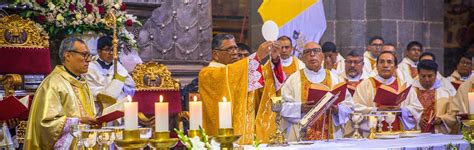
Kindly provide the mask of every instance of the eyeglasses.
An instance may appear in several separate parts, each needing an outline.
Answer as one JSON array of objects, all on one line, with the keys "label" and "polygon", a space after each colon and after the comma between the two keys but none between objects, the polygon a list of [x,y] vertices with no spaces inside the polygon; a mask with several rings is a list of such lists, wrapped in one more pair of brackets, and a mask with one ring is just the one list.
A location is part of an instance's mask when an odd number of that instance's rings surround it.
[{"label": "eyeglasses", "polygon": [[230,52],[239,50],[238,49],[238,47],[236,46],[232,46],[225,49],[221,49],[217,48],[215,50],[221,51],[225,51]]},{"label": "eyeglasses", "polygon": [[322,50],[319,48],[314,48],[310,49],[305,49],[303,50],[303,54],[315,54],[322,53]]},{"label": "eyeglasses", "polygon": [[411,48],[408,50],[413,51],[422,51],[422,49],[420,48]]},{"label": "eyeglasses", "polygon": [[349,65],[358,65],[362,63],[364,61],[353,61],[345,60],[345,63]]},{"label": "eyeglasses", "polygon": [[92,54],[91,56],[90,52],[79,52],[75,50],[71,50],[67,52],[72,52],[78,54],[80,54],[84,59],[89,60],[92,58]]},{"label": "eyeglasses", "polygon": [[472,62],[471,61],[467,61],[461,60],[459,63],[464,66],[471,66],[472,64]]},{"label": "eyeglasses", "polygon": [[382,44],[370,44],[370,46],[378,47],[382,47],[384,45]]}]

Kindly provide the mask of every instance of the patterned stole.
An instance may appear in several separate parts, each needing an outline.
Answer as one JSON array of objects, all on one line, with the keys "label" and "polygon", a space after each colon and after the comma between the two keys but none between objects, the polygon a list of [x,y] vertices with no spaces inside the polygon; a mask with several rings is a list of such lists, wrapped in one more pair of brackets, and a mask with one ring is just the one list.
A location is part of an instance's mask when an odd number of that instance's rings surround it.
[{"label": "patterned stole", "polygon": [[[287,67],[283,67],[283,71],[285,74],[285,75],[287,78],[292,74],[298,70],[298,67],[299,65],[297,60],[294,60],[298,58],[293,58],[292,61],[292,63],[288,66]],[[292,57],[294,56],[290,56]]]},{"label": "patterned stole", "polygon": [[375,67],[376,65],[376,60],[371,58],[368,58],[372,68],[373,69],[377,68]]},{"label": "patterned stole", "polygon": [[436,100],[435,102],[436,96],[436,90],[420,90],[419,88],[415,88],[416,90],[417,96],[424,109],[423,110],[420,122],[422,132],[427,132],[434,133],[434,126],[431,126],[431,121],[435,118],[436,114]]},{"label": "patterned stole", "polygon": [[[330,113],[324,113],[324,115],[317,119],[313,125],[307,128],[306,132],[306,136],[303,138],[306,140],[318,140],[327,139],[328,134],[330,139],[333,139],[332,130],[333,132],[331,121],[332,123],[332,117]],[[307,102],[308,91],[312,83],[308,80],[304,72],[303,68],[302,70],[300,70],[301,89],[302,94],[301,95],[301,100],[302,104]],[[326,76],[324,80],[320,83],[318,84],[322,84],[331,87],[332,83],[330,74],[329,70],[325,69]]]},{"label": "patterned stole", "polygon": [[412,78],[414,78],[418,75],[418,71],[416,67],[412,67],[411,65],[407,64],[410,70],[410,74]]},{"label": "patterned stole", "polygon": [[[401,114],[398,114],[395,120],[392,124],[392,130],[395,131],[399,131],[403,130],[402,127],[402,125],[399,117],[400,117]],[[373,77],[372,77],[370,78],[369,78],[372,83],[372,84],[374,88],[374,95],[376,95],[376,92],[378,88],[382,85],[382,83],[378,81]],[[399,80],[397,77],[396,80],[391,84],[387,86],[394,88],[396,90],[398,90],[399,84]],[[389,131],[388,127],[388,123],[385,121],[382,122],[383,126],[382,130],[385,131]],[[380,107],[380,104],[376,103],[376,107]]]}]

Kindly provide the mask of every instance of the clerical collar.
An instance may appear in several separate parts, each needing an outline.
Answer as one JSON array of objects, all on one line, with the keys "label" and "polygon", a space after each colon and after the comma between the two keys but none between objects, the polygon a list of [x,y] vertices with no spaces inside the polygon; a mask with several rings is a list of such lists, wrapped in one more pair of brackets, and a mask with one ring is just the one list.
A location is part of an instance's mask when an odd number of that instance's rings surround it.
[{"label": "clerical collar", "polygon": [[407,56],[406,58],[405,56],[404,61],[412,67],[417,67],[417,62],[415,62],[409,58]]},{"label": "clerical collar", "polygon": [[431,90],[436,89],[440,87],[441,87],[441,80],[437,78],[431,88],[427,89],[424,88],[421,84],[418,78],[413,84],[413,86],[418,88],[422,90]]},{"label": "clerical collar", "polygon": [[225,67],[225,65],[221,63],[215,61],[211,61],[208,66],[209,67]]},{"label": "clerical collar", "polygon": [[379,75],[378,75],[374,77],[376,78],[375,79],[385,85],[389,85],[393,83],[395,81],[395,77],[391,76],[389,79],[385,79],[383,78]]},{"label": "clerical collar", "polygon": [[65,70],[72,76],[76,79],[79,80],[82,78],[79,76],[77,76],[73,73],[65,66],[64,65]]},{"label": "clerical collar", "polygon": [[286,67],[291,65],[293,61],[293,57],[291,55],[289,58],[285,59],[282,58],[281,61],[282,59],[282,64],[285,68]]},{"label": "clerical collar", "polygon": [[304,72],[309,81],[313,83],[321,83],[324,79],[326,77],[325,68],[324,70],[322,66],[318,71],[313,71],[306,68],[304,68]]},{"label": "clerical collar", "polygon": [[103,69],[105,69],[109,70],[112,65],[112,63],[108,63],[99,58],[98,60],[97,58],[97,61]]}]

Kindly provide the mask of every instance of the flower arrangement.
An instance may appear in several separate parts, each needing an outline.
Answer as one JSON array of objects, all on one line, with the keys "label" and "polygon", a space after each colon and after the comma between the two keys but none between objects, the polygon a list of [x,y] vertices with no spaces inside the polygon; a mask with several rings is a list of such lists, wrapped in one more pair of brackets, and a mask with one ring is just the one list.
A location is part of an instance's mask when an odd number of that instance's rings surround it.
[{"label": "flower arrangement", "polygon": [[117,33],[118,38],[136,48],[136,41],[134,40],[134,36],[125,29],[126,26],[143,25],[135,18],[137,17],[126,13],[127,5],[119,0],[39,0],[17,0],[14,4],[27,6],[27,9],[20,13],[21,16],[25,18],[29,18],[39,23],[48,32],[50,37],[60,34],[68,35],[75,34],[80,34],[92,31],[98,33],[102,33],[110,35],[113,33],[113,29],[105,25],[105,17],[108,12],[112,11],[116,17],[118,34]]},{"label": "flower arrangement", "polygon": [[186,146],[188,150],[197,150],[206,149],[215,150],[220,149],[219,144],[213,140],[211,141],[209,141],[209,136],[205,133],[204,129],[200,126],[199,127],[199,131],[201,135],[202,139],[196,136],[197,137],[189,138],[188,136],[184,134],[184,132],[175,128],[174,130],[178,135],[179,140]]}]

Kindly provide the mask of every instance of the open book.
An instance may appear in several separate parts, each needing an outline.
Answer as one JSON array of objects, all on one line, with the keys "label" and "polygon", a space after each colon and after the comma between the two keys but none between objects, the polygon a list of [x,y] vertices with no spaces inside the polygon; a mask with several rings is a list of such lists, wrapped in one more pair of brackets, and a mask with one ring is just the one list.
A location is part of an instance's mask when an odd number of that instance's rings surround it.
[{"label": "open book", "polygon": [[14,96],[9,96],[2,100],[0,100],[0,120],[6,120],[18,118],[19,119],[26,120],[28,117],[29,111],[29,107],[31,102],[30,97],[29,95],[26,96],[20,99],[18,99]]},{"label": "open book", "polygon": [[305,128],[311,125],[329,109],[331,105],[336,102],[336,101],[340,95],[340,93],[335,95],[334,96],[331,92],[327,92],[326,94],[322,96],[322,97],[311,110],[307,112],[305,116],[299,121],[299,125],[301,125],[301,128]]},{"label": "open book", "polygon": [[104,109],[101,116],[97,118],[98,123],[104,123],[116,120],[117,119],[122,118],[124,115],[124,104],[126,100],[122,100]]},{"label": "open book", "polygon": [[329,88],[329,87],[322,84],[312,84],[310,88],[309,88],[307,100],[308,103],[315,103],[319,102],[316,100],[321,100],[323,96],[327,93],[331,93],[334,95],[340,93],[338,98],[334,103],[334,105],[336,105],[343,101],[345,98],[347,88],[347,84],[346,82],[342,82],[333,86],[333,88]]},{"label": "open book", "polygon": [[396,90],[393,88],[386,85],[382,85],[376,90],[376,94],[373,101],[380,105],[391,106],[397,106],[406,99],[409,92],[411,88],[411,85],[407,87],[406,84],[404,84]]}]

